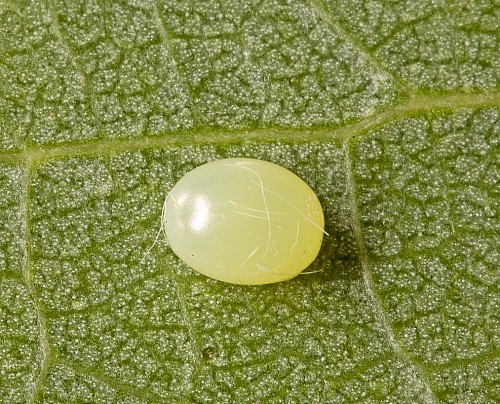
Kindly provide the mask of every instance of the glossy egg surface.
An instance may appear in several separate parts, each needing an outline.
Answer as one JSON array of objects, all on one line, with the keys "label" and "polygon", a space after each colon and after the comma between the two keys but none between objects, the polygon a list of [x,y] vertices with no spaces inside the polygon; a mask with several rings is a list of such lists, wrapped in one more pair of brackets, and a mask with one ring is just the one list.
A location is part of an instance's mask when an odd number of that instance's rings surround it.
[{"label": "glossy egg surface", "polygon": [[207,276],[225,282],[249,285],[265,284],[283,281],[294,277],[308,267],[318,254],[324,233],[324,216],[319,200],[310,187],[300,178],[285,168],[261,160],[242,158],[233,158],[214,161],[197,167],[181,178],[166,197],[162,219],[162,224],[170,246],[177,256],[193,269]]}]

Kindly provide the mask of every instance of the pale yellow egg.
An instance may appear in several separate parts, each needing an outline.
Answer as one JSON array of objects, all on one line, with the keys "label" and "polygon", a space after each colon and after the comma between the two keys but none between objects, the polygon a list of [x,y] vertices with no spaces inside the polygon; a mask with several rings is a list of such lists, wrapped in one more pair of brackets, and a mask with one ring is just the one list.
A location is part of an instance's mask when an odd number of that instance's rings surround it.
[{"label": "pale yellow egg", "polygon": [[310,187],[301,179],[289,170],[271,163],[254,159],[235,158],[215,161],[199,166],[182,177],[169,193],[165,201],[162,219],[162,225],[170,246],[177,256],[193,269],[207,276],[225,282],[248,285],[268,284],[287,280],[296,276],[311,264],[318,254],[324,234],[324,217],[320,202]]}]

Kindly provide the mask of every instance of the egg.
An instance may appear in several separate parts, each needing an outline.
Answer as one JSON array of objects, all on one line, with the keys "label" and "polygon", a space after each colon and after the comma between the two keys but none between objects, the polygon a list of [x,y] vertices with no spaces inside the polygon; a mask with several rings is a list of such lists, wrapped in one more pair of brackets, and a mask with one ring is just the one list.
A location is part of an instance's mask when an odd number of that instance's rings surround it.
[{"label": "egg", "polygon": [[287,169],[269,162],[246,158],[231,158],[206,163],[192,170],[182,177],[170,191],[165,200],[162,212],[162,227],[172,251],[190,267],[202,274],[220,281],[245,285],[259,285],[284,281],[295,277],[311,264],[319,252],[324,234],[324,217],[321,205],[315,193],[303,180]]}]

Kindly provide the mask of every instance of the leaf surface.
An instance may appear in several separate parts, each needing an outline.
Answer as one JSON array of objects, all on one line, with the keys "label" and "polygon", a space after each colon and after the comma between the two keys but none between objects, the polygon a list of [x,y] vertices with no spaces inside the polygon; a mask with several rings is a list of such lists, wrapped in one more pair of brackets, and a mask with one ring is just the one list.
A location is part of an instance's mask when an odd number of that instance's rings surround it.
[{"label": "leaf surface", "polygon": [[[500,254],[500,90],[500,8],[496,1],[428,1],[414,2],[356,1],[155,1],[84,2],[46,1],[0,1],[0,380],[0,403],[100,402],[105,403],[214,402],[418,402],[495,402],[500,396]],[[237,156],[257,158],[281,164],[301,177],[315,190],[323,206],[328,234],[310,273],[282,283],[254,287],[225,284],[204,277],[183,264],[161,238],[146,255],[158,232],[162,205],[169,189],[188,171],[208,161]]]}]

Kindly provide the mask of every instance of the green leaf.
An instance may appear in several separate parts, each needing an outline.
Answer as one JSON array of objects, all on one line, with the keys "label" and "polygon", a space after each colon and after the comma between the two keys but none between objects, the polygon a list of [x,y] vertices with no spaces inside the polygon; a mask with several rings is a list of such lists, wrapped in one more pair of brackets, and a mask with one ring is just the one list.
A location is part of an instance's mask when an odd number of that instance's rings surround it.
[{"label": "green leaf", "polygon": [[[3,0],[0,9],[0,403],[319,402],[492,403],[500,398],[500,61],[499,4],[493,0],[397,2],[328,0],[292,1],[140,1],[99,2]],[[312,186],[324,207],[328,235],[310,273],[282,283],[255,287],[226,284],[199,275],[179,260],[161,237],[147,255],[159,229],[161,208],[169,189],[188,171],[205,162],[236,155],[270,160],[292,170]]]}]

